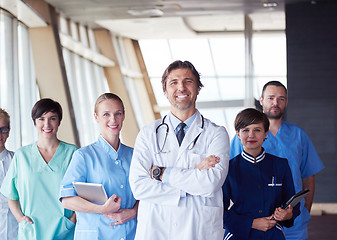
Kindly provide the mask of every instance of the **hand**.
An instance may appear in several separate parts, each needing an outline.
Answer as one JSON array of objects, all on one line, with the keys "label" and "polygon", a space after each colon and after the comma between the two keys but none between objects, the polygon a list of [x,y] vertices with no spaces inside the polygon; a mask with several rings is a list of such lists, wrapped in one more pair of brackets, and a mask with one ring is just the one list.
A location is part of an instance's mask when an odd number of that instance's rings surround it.
[{"label": "hand", "polygon": [[117,212],[120,208],[121,202],[121,198],[113,194],[105,203],[102,207],[101,213],[104,214],[109,214]]},{"label": "hand", "polygon": [[77,219],[76,218],[76,214],[77,213],[73,212],[72,216],[68,219],[75,224],[76,224]]},{"label": "hand", "polygon": [[116,222],[109,224],[112,226],[123,224],[132,219],[136,217],[137,213],[138,212],[133,209],[119,209],[117,212],[109,214],[104,214],[104,216],[112,220],[116,221]]},{"label": "hand", "polygon": [[196,167],[200,170],[204,170],[205,169],[207,170],[213,167],[215,167],[215,164],[219,163],[220,159],[220,158],[213,155],[211,155],[203,159],[199,165]]},{"label": "hand", "polygon": [[252,228],[266,232],[268,230],[272,228],[276,225],[277,221],[276,220],[272,220],[270,219],[274,216],[272,214],[272,216],[260,218],[257,218],[253,220]]},{"label": "hand", "polygon": [[293,209],[291,205],[290,205],[286,208],[288,209],[283,209],[280,207],[276,209],[275,210],[273,216],[276,221],[282,221],[291,219],[293,215]]},{"label": "hand", "polygon": [[26,221],[31,224],[33,224],[33,221],[27,216],[22,216],[21,220],[18,222],[20,223],[24,221]]}]

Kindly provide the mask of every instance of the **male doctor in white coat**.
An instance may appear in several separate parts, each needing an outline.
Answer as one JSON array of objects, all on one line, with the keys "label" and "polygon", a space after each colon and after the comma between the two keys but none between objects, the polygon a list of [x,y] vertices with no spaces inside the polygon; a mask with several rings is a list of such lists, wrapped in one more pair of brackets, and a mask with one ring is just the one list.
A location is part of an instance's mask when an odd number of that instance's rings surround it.
[{"label": "male doctor in white coat", "polygon": [[[213,123],[201,115],[195,106],[197,97],[202,86],[199,74],[191,63],[187,61],[175,61],[168,66],[163,75],[162,80],[163,90],[171,105],[169,115],[141,129],[136,141],[130,169],[130,185],[136,199],[140,200],[138,211],[138,222],[135,240],[141,240],[222,240],[224,235],[223,224],[223,204],[221,187],[227,177],[229,157],[229,139],[226,129]],[[181,146],[178,142],[182,138]],[[183,127],[179,124],[183,122]]]}]

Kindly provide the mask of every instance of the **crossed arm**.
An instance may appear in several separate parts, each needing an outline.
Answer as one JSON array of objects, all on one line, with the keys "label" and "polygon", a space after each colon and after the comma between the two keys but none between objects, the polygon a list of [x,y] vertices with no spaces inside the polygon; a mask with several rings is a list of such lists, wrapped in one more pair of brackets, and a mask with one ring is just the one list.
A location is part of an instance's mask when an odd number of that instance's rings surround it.
[{"label": "crossed arm", "polygon": [[[220,158],[213,155],[210,155],[202,160],[201,162],[197,167],[197,169],[202,170],[207,170],[213,167],[215,167],[215,164],[219,163],[220,159]],[[162,180],[162,177],[166,168],[164,168],[166,167],[162,168],[162,172],[160,176],[159,177],[160,180]],[[151,171],[151,178],[154,179],[152,175],[152,171],[158,166],[152,166]]]}]

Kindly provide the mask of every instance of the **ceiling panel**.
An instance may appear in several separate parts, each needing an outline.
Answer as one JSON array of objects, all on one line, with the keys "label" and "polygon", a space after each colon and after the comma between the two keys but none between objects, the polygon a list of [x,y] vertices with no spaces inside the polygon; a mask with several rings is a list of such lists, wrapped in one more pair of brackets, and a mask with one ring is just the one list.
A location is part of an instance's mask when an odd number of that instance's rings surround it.
[{"label": "ceiling panel", "polygon": [[263,30],[284,29],[284,6],[285,2],[292,3],[306,0],[45,0],[55,7],[62,15],[75,21],[95,28],[101,26],[107,28],[116,33],[136,39],[145,38],[172,37],[194,37],[207,32],[213,33],[217,33],[232,31],[239,31],[244,29],[243,20],[245,14],[249,14],[254,21],[253,25],[255,30]]}]

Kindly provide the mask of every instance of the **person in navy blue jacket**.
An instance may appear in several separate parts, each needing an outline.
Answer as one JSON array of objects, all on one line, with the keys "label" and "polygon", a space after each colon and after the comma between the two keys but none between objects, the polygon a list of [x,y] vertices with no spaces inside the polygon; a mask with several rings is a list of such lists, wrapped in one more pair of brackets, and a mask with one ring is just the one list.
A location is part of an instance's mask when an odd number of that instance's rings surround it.
[{"label": "person in navy blue jacket", "polygon": [[298,205],[293,208],[290,206],[283,206],[291,196],[295,194],[294,186],[290,168],[287,159],[282,158],[266,153],[262,147],[262,144],[266,138],[269,127],[269,120],[265,114],[255,109],[249,108],[240,112],[235,119],[235,127],[236,133],[243,145],[243,152],[230,160],[229,167],[229,173],[223,186],[224,212],[224,227],[226,230],[224,239],[237,239],[241,240],[248,239],[271,239],[276,240],[285,238],[283,226],[292,227],[295,218],[300,212]]}]

